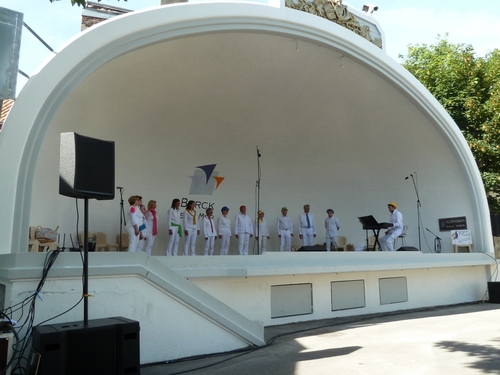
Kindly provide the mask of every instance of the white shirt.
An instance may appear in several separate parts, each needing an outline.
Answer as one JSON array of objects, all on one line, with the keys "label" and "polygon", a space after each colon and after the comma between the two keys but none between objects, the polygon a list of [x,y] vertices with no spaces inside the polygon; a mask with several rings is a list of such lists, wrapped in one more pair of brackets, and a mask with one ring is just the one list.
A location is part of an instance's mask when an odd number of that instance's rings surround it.
[{"label": "white shirt", "polygon": [[391,214],[390,218],[390,222],[393,223],[393,227],[389,228],[390,233],[398,233],[398,235],[402,233],[403,227],[403,216],[396,208]]},{"label": "white shirt", "polygon": [[314,220],[314,216],[311,212],[307,213],[309,214],[303,213],[299,216],[299,234],[302,234],[303,229],[307,229],[308,228],[307,215],[309,218],[309,228],[312,228],[314,234],[316,234],[316,230]]},{"label": "white shirt", "polygon": [[235,220],[234,230],[235,234],[244,233],[248,233],[252,235],[253,235],[253,228],[252,223],[248,215],[239,213]]},{"label": "white shirt", "polygon": [[229,231],[230,234],[231,232],[231,224],[230,220],[227,216],[225,217],[222,215],[218,218],[217,223],[217,228],[219,235],[223,235],[223,230],[225,231]]},{"label": "white shirt", "polygon": [[204,231],[204,237],[216,237],[217,235],[217,231],[215,222],[213,218],[214,217],[204,217],[203,221],[204,225],[203,227]]},{"label": "white shirt", "polygon": [[[186,210],[184,213],[183,218],[184,230],[189,229],[187,228],[199,230],[199,222],[197,217],[196,216],[197,214],[195,210],[194,210],[190,212]],[[196,223],[192,223],[195,221],[196,219]]]},{"label": "white shirt", "polygon": [[259,232],[254,235],[258,236],[257,235],[261,237],[269,237],[269,232],[267,224],[265,217],[260,224],[258,218],[255,224],[256,229],[258,225]]},{"label": "white shirt", "polygon": [[338,219],[334,216],[330,217],[332,218],[328,217],[325,220],[325,226],[327,234],[329,234],[331,236],[335,236],[339,233],[337,232],[340,227],[340,225]]},{"label": "white shirt", "polygon": [[177,227],[172,226],[172,222],[173,223],[180,225],[181,224],[180,219],[180,213],[179,209],[175,209],[171,207],[167,212],[169,229],[174,230],[174,231],[178,230]]},{"label": "white shirt", "polygon": [[277,231],[279,235],[281,234],[280,231],[283,230],[290,230],[291,235],[293,232],[293,226],[290,217],[281,215],[281,216],[278,217],[277,222]]},{"label": "white shirt", "polygon": [[142,214],[140,210],[139,206],[130,206],[128,213],[128,217],[129,219],[127,223],[127,227],[134,227],[136,224],[138,228],[142,225]]}]

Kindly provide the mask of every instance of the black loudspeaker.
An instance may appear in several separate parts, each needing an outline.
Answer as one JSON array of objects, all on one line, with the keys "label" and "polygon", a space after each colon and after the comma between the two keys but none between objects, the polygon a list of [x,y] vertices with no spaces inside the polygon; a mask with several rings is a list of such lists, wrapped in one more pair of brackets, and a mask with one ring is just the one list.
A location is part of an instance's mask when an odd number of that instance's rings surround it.
[{"label": "black loudspeaker", "polygon": [[87,327],[81,322],[76,322],[38,326],[32,332],[33,350],[40,355],[40,360],[37,375],[78,375],[101,374],[111,375],[140,374],[140,351],[139,322],[121,317],[89,320]]},{"label": "black loudspeaker", "polygon": [[488,282],[488,288],[489,302],[492,303],[500,303],[500,282]]},{"label": "black loudspeaker", "polygon": [[418,251],[420,250],[414,247],[408,246],[403,246],[396,250],[399,251]]},{"label": "black loudspeaker", "polygon": [[61,133],[60,138],[60,169],[59,194],[76,198],[94,198],[100,200],[110,200],[114,199],[115,189],[115,146],[114,142],[101,140],[84,136],[73,132],[69,133]]},{"label": "black loudspeaker", "polygon": [[314,245],[316,246],[303,246],[298,249],[298,251],[312,251],[316,252],[317,251],[321,251],[325,252],[326,251],[326,247],[318,245]]},{"label": "black loudspeaker", "polygon": [[493,236],[496,237],[500,236],[500,215],[494,214],[490,214],[491,227]]}]

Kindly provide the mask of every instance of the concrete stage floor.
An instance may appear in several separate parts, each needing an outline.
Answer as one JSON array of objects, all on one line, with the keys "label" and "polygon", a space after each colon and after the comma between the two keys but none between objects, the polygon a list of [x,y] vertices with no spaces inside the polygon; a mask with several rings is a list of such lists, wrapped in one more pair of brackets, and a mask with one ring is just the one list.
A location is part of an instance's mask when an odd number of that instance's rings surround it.
[{"label": "concrete stage floor", "polygon": [[[171,363],[150,365],[141,367],[141,375],[174,374],[222,374],[255,375],[281,374],[285,375],[355,374],[385,375],[390,374],[500,374],[500,304],[476,303],[406,312],[334,319],[284,325],[266,328],[265,335],[268,346],[254,350],[181,360]],[[186,332],[187,335],[196,336],[196,332]]]}]

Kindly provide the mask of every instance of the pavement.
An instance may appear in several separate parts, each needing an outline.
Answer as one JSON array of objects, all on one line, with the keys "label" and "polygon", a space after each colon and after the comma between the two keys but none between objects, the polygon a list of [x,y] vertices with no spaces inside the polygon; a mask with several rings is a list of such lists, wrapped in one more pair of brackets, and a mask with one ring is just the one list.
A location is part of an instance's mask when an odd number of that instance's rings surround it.
[{"label": "pavement", "polygon": [[267,346],[250,350],[198,357],[166,363],[141,366],[141,375],[178,374],[229,375],[277,375],[368,374],[372,375],[403,374],[500,374],[500,304],[482,302],[394,313],[331,319],[269,327],[264,330]]}]

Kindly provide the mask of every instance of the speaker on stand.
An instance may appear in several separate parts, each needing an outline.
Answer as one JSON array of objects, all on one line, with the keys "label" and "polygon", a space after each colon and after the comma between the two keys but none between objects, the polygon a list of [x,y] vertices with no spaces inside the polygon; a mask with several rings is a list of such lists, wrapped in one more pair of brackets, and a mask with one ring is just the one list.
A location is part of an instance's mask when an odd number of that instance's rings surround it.
[{"label": "speaker on stand", "polygon": [[84,199],[84,251],[83,274],[84,322],[77,322],[37,326],[32,332],[33,348],[40,356],[37,375],[115,374],[139,374],[140,355],[139,346],[139,323],[122,317],[88,320],[88,199],[107,200],[114,200],[115,188],[115,151],[114,142],[91,138],[71,132],[61,134],[60,143],[60,174],[59,193],[65,196]]},{"label": "speaker on stand", "polygon": [[59,193],[65,196],[84,199],[84,253],[83,286],[84,308],[84,325],[88,324],[88,199],[94,198],[100,200],[114,200],[115,170],[115,153],[114,142],[101,140],[81,135],[74,132],[60,134],[60,168]]}]

